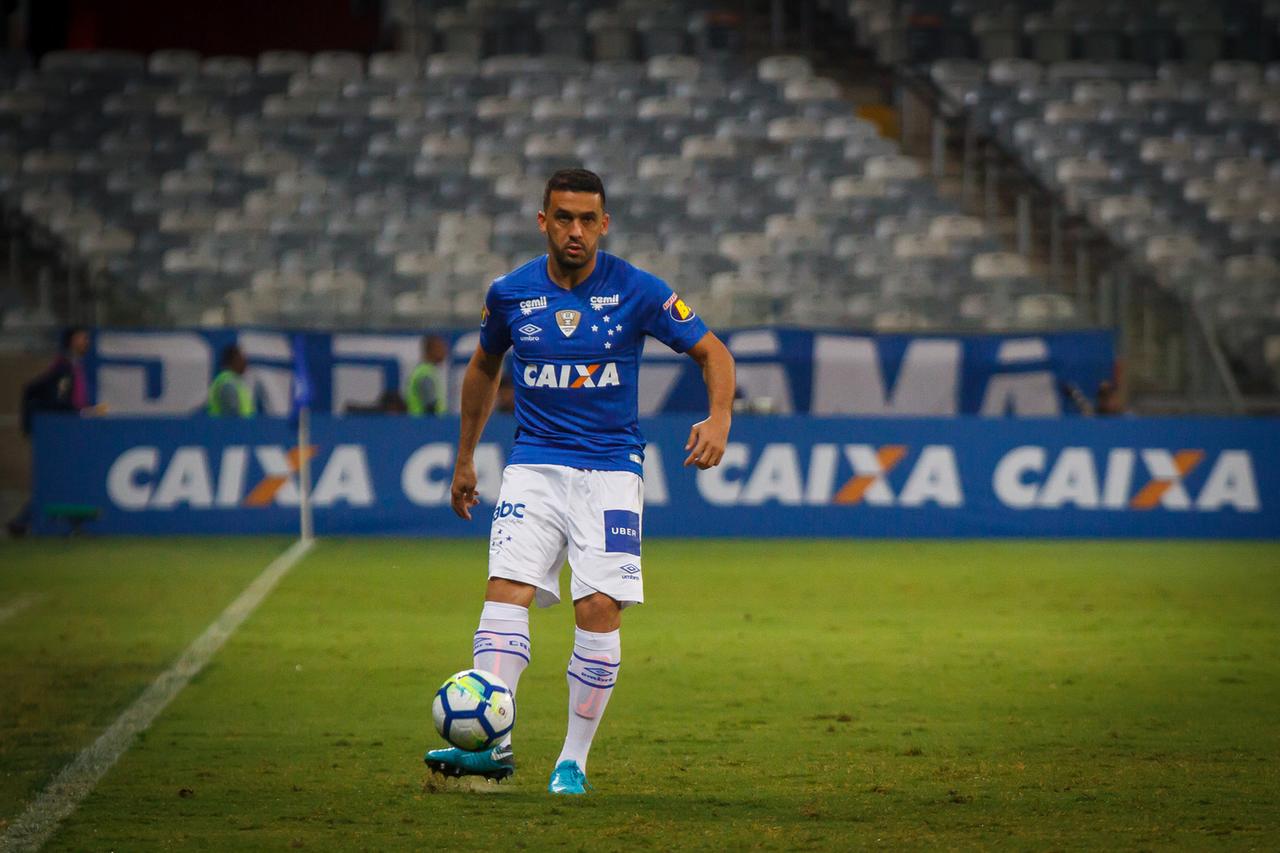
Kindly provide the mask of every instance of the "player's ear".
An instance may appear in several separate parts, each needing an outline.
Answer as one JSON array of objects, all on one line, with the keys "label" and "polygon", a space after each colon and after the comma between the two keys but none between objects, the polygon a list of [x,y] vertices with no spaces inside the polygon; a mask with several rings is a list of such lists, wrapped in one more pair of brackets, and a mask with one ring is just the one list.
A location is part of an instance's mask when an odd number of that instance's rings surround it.
[{"label": "player's ear", "polygon": [[601,227],[600,236],[604,236],[608,233],[610,222],[610,216],[606,211],[601,218]]},{"label": "player's ear", "polygon": [[547,219],[545,212],[540,209],[537,214],[537,220],[539,229],[542,233],[546,233],[547,227],[546,223]]}]

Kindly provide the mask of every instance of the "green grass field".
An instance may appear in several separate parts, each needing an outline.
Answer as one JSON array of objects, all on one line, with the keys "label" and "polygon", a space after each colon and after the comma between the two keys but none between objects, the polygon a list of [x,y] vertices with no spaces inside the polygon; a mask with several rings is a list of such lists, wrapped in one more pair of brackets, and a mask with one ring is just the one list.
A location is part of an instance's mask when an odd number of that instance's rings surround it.
[{"label": "green grass field", "polygon": [[[566,718],[564,668],[572,639],[569,607],[534,612],[532,664],[521,682],[517,776],[504,785],[433,781],[421,763],[422,751],[439,743],[430,723],[430,693],[446,675],[467,665],[482,592],[486,552],[482,541],[328,540],[304,559],[114,767],[46,846],[55,850],[413,849],[530,850],[957,848],[1051,849],[1280,848],[1280,546],[1270,544],[752,541],[646,542],[646,605],[625,614],[621,678],[591,755],[592,795],[565,801],[544,793]],[[31,605],[0,624],[0,829],[164,670],[288,541],[251,539],[33,541],[0,545],[0,606],[26,596]]]}]

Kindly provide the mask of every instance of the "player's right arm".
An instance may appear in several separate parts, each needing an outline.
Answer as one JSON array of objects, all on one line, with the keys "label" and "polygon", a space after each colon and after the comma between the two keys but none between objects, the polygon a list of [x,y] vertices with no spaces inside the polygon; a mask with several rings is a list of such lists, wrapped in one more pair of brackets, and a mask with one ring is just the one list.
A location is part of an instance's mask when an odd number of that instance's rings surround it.
[{"label": "player's right arm", "polygon": [[461,422],[457,454],[451,489],[451,505],[456,514],[463,519],[471,520],[471,508],[478,503],[477,478],[474,462],[474,452],[492,409],[500,381],[503,356],[489,353],[482,346],[478,346],[465,371],[462,385],[460,406]]}]

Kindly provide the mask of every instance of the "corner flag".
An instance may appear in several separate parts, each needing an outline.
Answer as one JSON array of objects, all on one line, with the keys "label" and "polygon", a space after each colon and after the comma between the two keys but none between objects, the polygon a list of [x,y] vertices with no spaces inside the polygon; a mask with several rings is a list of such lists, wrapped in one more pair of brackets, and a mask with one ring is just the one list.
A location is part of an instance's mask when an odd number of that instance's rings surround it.
[{"label": "corner flag", "polygon": [[293,368],[291,386],[291,419],[296,420],[301,409],[310,407],[312,403],[312,388],[306,363],[305,352],[305,337],[301,334],[295,334],[292,344]]},{"label": "corner flag", "polygon": [[305,337],[301,334],[295,334],[292,341],[293,367],[291,391],[290,419],[297,431],[297,445],[299,456],[300,536],[303,541],[311,541],[313,537],[313,522],[310,498],[310,407],[312,400],[312,388],[305,362]]}]

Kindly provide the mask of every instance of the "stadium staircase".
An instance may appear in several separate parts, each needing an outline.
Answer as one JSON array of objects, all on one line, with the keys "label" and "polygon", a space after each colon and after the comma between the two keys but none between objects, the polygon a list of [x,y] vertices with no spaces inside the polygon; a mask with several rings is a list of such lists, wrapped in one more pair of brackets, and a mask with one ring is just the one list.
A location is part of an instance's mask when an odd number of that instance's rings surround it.
[{"label": "stadium staircase", "polygon": [[1148,411],[1280,411],[1280,104],[1275,95],[1280,78],[1280,4],[1171,2],[1139,11],[1075,0],[1015,4],[858,0],[841,7],[858,43],[898,76],[908,150],[924,151],[940,170],[959,179],[966,210],[1013,214],[1018,248],[1047,262],[1046,277],[1102,322],[1118,326],[1131,387]]}]

